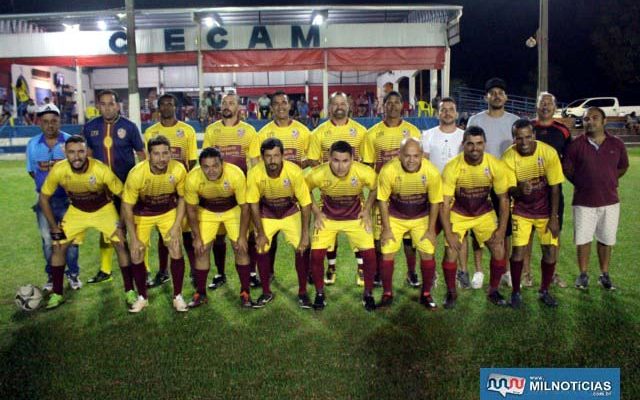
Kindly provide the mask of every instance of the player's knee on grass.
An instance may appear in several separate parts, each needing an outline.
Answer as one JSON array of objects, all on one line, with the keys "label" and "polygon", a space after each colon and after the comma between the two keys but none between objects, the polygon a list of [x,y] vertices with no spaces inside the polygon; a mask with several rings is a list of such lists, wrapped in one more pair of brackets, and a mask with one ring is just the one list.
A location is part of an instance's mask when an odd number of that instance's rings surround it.
[{"label": "player's knee on grass", "polygon": [[493,259],[500,260],[504,259],[505,257],[505,250],[503,245],[501,245],[494,243],[489,242],[485,242],[485,244],[489,250]]}]

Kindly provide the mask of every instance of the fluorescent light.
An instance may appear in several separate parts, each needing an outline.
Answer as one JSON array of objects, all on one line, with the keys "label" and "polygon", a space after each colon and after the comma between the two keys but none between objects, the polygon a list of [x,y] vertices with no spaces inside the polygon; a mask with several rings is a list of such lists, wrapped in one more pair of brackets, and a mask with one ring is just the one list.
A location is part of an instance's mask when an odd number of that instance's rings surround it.
[{"label": "fluorescent light", "polygon": [[116,14],[119,19],[124,19],[126,17],[126,13],[118,13]]},{"label": "fluorescent light", "polygon": [[320,14],[318,14],[314,16],[312,23],[312,25],[322,25],[324,21],[324,17]]},{"label": "fluorescent light", "polygon": [[65,26],[65,31],[68,32],[77,32],[81,29],[79,29],[80,25],[78,24],[67,24],[63,23],[64,28]]},{"label": "fluorescent light", "polygon": [[312,25],[316,25],[319,26],[323,24],[327,20],[328,16],[328,10],[314,10],[311,15]]},{"label": "fluorescent light", "polygon": [[105,31],[107,29],[107,25],[105,21],[103,20],[98,20],[97,25],[99,29]]},{"label": "fluorescent light", "polygon": [[214,26],[215,24],[215,22],[213,18],[211,17],[207,17],[202,20],[206,26],[210,28]]}]

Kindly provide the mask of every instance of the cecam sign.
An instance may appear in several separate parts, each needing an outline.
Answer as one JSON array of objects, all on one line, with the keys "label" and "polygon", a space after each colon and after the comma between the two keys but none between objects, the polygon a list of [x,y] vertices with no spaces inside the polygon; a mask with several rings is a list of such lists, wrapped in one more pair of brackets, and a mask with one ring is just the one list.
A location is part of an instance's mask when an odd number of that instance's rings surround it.
[{"label": "cecam sign", "polygon": [[[319,48],[321,45],[320,26],[303,26],[299,25],[283,26],[269,26],[259,25],[252,26],[215,27],[201,33],[201,42],[205,50],[273,49],[296,48]],[[197,50],[194,38],[198,35],[194,29],[172,28],[162,30],[161,41],[164,49],[157,49],[165,52],[180,51],[190,51]],[[127,52],[127,37],[126,32],[118,31],[111,34],[109,41],[109,47],[114,53],[122,54]],[[137,32],[137,42],[147,43],[152,35],[156,38],[158,32],[154,32],[142,30]],[[157,42],[151,46],[157,47]]]}]

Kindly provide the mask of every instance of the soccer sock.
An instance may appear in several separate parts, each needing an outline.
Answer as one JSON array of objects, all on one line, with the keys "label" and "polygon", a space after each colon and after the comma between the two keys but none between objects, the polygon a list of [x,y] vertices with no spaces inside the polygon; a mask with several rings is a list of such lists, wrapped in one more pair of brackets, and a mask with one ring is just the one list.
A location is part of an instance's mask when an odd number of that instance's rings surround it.
[{"label": "soccer sock", "polygon": [[[194,276],[196,283],[196,287],[197,293],[198,293],[202,296],[206,296],[206,289],[207,277],[210,269],[202,270],[195,269],[193,272],[194,272]],[[173,271],[173,264],[172,266],[172,273]]]},{"label": "soccer sock", "polygon": [[555,270],[556,263],[547,263],[541,260],[541,265],[542,275],[540,291],[544,291],[548,289],[552,281]]},{"label": "soccer sock", "polygon": [[274,275],[274,266],[276,257],[277,247],[277,235],[278,234],[274,235],[271,241],[271,246],[269,250],[270,262],[270,271],[271,275]]},{"label": "soccer sock", "polygon": [[364,261],[364,264],[360,264],[360,267],[363,267],[364,283],[364,291],[365,295],[371,295],[373,292],[377,261],[376,260],[376,254],[374,249],[370,249],[363,251],[358,252]]},{"label": "soccer sock", "polygon": [[407,269],[409,273],[416,273],[416,249],[412,247],[413,244],[411,239],[403,239],[405,257],[407,265]]},{"label": "soccer sock", "polygon": [[270,268],[269,252],[265,253],[257,253],[256,257],[257,263],[257,267],[259,272],[263,293],[264,294],[270,294],[271,292],[270,286],[271,266]]},{"label": "soccer sock", "polygon": [[168,265],[169,253],[168,249],[163,240],[161,236],[158,239],[158,252],[159,268],[159,272],[166,274],[168,269]]},{"label": "soccer sock", "polygon": [[134,289],[133,275],[131,266],[126,266],[128,267],[120,267],[121,273],[123,278],[124,288],[125,292],[127,292]]},{"label": "soccer sock", "polygon": [[490,292],[498,291],[499,284],[502,276],[506,270],[506,259],[498,260],[491,258],[490,263]]},{"label": "soccer sock", "polygon": [[383,285],[383,294],[392,295],[392,281],[394,269],[394,260],[385,260],[383,259],[381,263],[381,277]]},{"label": "soccer sock", "polygon": [[326,249],[313,249],[311,251],[310,260],[312,272],[312,276],[317,293],[322,293],[324,288],[324,260]]},{"label": "soccer sock", "polygon": [[420,267],[421,265],[422,285],[422,291],[423,295],[429,295],[430,293],[435,273],[435,269],[436,265],[435,260],[431,259],[432,260],[421,260]]},{"label": "soccer sock", "polygon": [[455,261],[451,262],[447,261],[443,261],[442,266],[446,284],[448,291],[454,293],[456,290],[456,278],[457,262]]},{"label": "soccer sock", "polygon": [[307,280],[309,272],[309,266],[310,250],[308,249],[301,253],[297,252],[295,254],[295,265],[298,278],[299,289],[298,294],[301,295],[307,293]]},{"label": "soccer sock", "polygon": [[173,282],[173,295],[174,297],[181,294],[183,283],[185,266],[183,257],[177,259],[171,259],[171,274]]},{"label": "soccer sock", "polygon": [[257,254],[255,238],[255,236],[252,232],[249,236],[248,241],[248,253],[250,262],[249,265],[250,270],[251,274],[256,272]]},{"label": "soccer sock", "polygon": [[146,268],[144,262],[140,263],[132,263],[130,268],[134,278],[136,287],[137,287],[139,295],[146,299],[147,297],[146,277],[147,275]]},{"label": "soccer sock", "polygon": [[63,292],[63,288],[64,272],[65,265],[59,266],[55,266],[51,265],[51,271],[53,287],[53,292],[62,296]]},{"label": "soccer sock", "polygon": [[213,249],[214,261],[219,275],[225,275],[225,270],[226,252],[227,248],[224,235],[220,235],[215,238],[213,245]]},{"label": "soccer sock", "polygon": [[510,262],[511,273],[512,287],[512,293],[520,293],[520,286],[521,278],[523,267],[523,261],[514,261],[513,258]]},{"label": "soccer sock", "polygon": [[192,277],[194,274],[196,262],[195,259],[195,251],[193,247],[193,240],[190,232],[185,232],[187,233],[183,233],[183,244],[189,261],[190,267],[190,273]]},{"label": "soccer sock", "polygon": [[113,257],[114,249],[110,243],[105,243],[101,235],[100,240],[100,254],[101,266],[100,271],[106,274],[112,274]]},{"label": "soccer sock", "polygon": [[239,278],[241,286],[241,292],[250,292],[250,274],[251,270],[249,265],[244,265],[236,264],[236,268]]}]

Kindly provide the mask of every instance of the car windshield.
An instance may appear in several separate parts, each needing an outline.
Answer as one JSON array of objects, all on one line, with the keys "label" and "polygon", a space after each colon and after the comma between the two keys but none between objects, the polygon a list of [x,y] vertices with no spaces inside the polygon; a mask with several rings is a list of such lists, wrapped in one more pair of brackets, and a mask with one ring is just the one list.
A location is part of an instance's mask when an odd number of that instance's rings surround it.
[{"label": "car windshield", "polygon": [[583,103],[586,99],[582,98],[584,99],[581,99],[575,100],[567,105],[567,108],[574,107],[575,107]]}]

